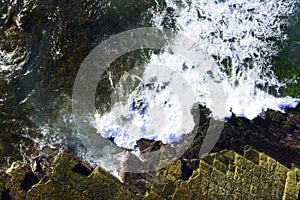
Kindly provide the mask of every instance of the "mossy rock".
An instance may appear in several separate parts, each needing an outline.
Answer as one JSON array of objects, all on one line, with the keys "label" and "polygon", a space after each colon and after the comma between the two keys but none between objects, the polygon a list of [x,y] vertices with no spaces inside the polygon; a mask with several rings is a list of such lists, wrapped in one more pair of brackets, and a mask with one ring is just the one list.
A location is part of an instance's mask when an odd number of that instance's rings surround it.
[{"label": "mossy rock", "polygon": [[166,169],[167,172],[166,177],[169,181],[174,182],[180,178],[182,173],[182,167],[181,169],[182,165],[182,164],[180,160],[177,160],[177,161],[168,166]]},{"label": "mossy rock", "polygon": [[[8,172],[7,176],[11,178],[13,184],[5,184],[5,181],[0,182],[0,188],[6,195],[8,190],[15,199],[104,199],[230,199],[234,198],[239,199],[278,199],[283,197],[286,199],[297,199],[300,184],[299,180],[300,170],[296,167],[289,169],[281,165],[276,161],[265,155],[259,152],[260,158],[265,161],[264,164],[259,165],[232,151],[228,152],[234,160],[227,165],[217,159],[222,155],[226,155],[226,151],[221,151],[223,152],[210,154],[214,159],[212,165],[201,159],[198,167],[186,181],[181,178],[182,161],[178,160],[155,174],[151,173],[140,176],[136,176],[152,184],[152,187],[144,193],[130,189],[129,185],[123,184],[116,178],[109,173],[98,167],[94,169],[79,159],[69,154],[63,152],[57,155],[54,160],[54,168],[51,173],[47,175],[31,187],[27,193],[19,183],[23,184],[27,173],[22,166],[14,166]],[[281,174],[286,174],[285,179]],[[255,173],[256,169],[259,173]]]},{"label": "mossy rock", "polygon": [[145,195],[143,199],[146,200],[163,200],[160,196],[152,191],[151,190],[149,194],[148,192],[146,193],[145,194]]},{"label": "mossy rock", "polygon": [[26,199],[37,199],[42,198],[55,199],[59,199],[63,198],[68,199],[131,199],[136,199],[135,194],[130,191],[116,178],[109,173],[98,167],[93,169],[78,159],[68,154],[64,153],[60,153],[58,156],[56,161],[57,163],[51,174],[46,182],[41,181],[30,189],[26,195]]}]

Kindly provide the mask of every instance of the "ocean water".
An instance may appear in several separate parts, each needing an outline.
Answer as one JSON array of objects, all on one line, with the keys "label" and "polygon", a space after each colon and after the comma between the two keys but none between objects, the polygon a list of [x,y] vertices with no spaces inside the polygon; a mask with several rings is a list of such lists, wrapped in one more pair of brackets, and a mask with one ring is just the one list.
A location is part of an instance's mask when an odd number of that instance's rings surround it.
[{"label": "ocean water", "polygon": [[[167,144],[180,141],[181,137],[193,130],[193,125],[189,124],[185,126],[178,127],[183,119],[179,117],[181,113],[180,106],[183,106],[184,102],[177,104],[171,99],[179,96],[183,91],[157,90],[158,85],[150,89],[143,85],[159,83],[161,88],[164,82],[171,84],[177,83],[178,87],[191,88],[196,98],[194,103],[199,103],[211,109],[214,117],[221,118],[230,117],[232,112],[237,115],[252,119],[268,109],[284,112],[284,108],[298,105],[299,99],[281,95],[280,91],[287,87],[288,81],[278,78],[272,58],[279,56],[281,46],[289,41],[288,28],[293,27],[296,23],[297,1],[293,0],[287,1],[267,1],[253,0],[237,1],[233,0],[227,1],[207,1],[203,0],[185,1],[166,0],[167,10],[172,12],[173,27],[178,34],[182,34],[194,41],[207,53],[220,77],[218,84],[223,89],[224,97],[219,97],[219,102],[212,104],[211,90],[216,88],[209,88],[208,81],[201,72],[207,73],[203,67],[207,61],[200,61],[199,66],[191,66],[172,52],[176,48],[186,48],[182,45],[170,44],[170,52],[166,51],[158,55],[152,54],[148,67],[154,64],[170,68],[169,73],[161,69],[154,72],[146,69],[142,77],[143,81],[135,92],[129,95],[129,101],[125,102],[124,111],[120,110],[119,104],[103,115],[96,113],[95,119],[92,123],[103,137],[113,138],[117,145],[129,149],[134,149],[136,145],[135,141],[141,138],[160,140]],[[153,9],[154,14],[152,21],[154,26],[163,29],[171,23],[166,23],[166,13],[155,13]],[[161,107],[159,120],[151,119],[151,113],[147,112],[156,105]],[[178,84],[177,80],[172,80],[176,71],[187,83],[186,87]],[[151,128],[153,123],[166,129],[161,132]],[[128,120],[136,125],[134,129],[127,127]],[[135,104],[141,104],[141,108],[135,108]],[[164,81],[160,80],[160,76],[167,77]],[[163,119],[167,119],[164,125],[160,123]],[[189,94],[185,93],[183,97],[188,98]],[[221,107],[216,105],[225,102]]]},{"label": "ocean water", "polygon": [[[194,66],[174,53],[177,48],[186,48],[177,44],[179,39],[174,37],[172,42],[166,46],[166,50],[149,54],[142,73],[137,77],[130,71],[121,75],[137,83],[131,92],[124,94],[122,101],[113,101],[106,112],[94,112],[90,122],[97,130],[99,136],[112,139],[117,146],[136,151],[136,140],[143,138],[163,141],[168,144],[181,141],[183,136],[191,132],[195,126],[192,114],[181,110],[190,110],[196,104],[200,103],[212,110],[212,116],[220,120],[231,116],[231,112],[249,119],[253,119],[267,109],[271,109],[283,112],[285,107],[293,107],[298,104],[300,95],[300,23],[298,19],[300,15],[298,0],[222,0],[217,1],[205,0],[167,0],[162,3],[154,2],[149,4],[114,1],[72,1],[70,8],[61,2],[53,2],[45,4],[41,1],[2,1],[0,3],[0,69],[1,85],[0,108],[1,123],[0,143],[10,143],[6,149],[1,150],[1,156],[5,157],[8,163],[15,159],[9,153],[12,149],[22,155],[15,158],[29,159],[32,150],[24,147],[28,139],[39,148],[47,145],[67,150],[81,156],[86,160],[103,166],[112,171],[114,167],[106,160],[96,160],[90,156],[81,141],[73,121],[71,104],[72,88],[77,71],[84,59],[93,48],[111,35],[127,30],[147,25],[161,29],[171,29],[178,35],[183,35],[196,43],[207,56],[205,61],[199,60],[199,66]],[[211,76],[211,81],[201,67],[205,62],[210,62],[212,67],[218,72],[218,78]],[[217,83],[225,94],[219,99],[212,99],[214,93],[209,86],[210,81]],[[108,87],[120,90],[127,86],[120,80],[108,82]],[[190,97],[192,92],[194,98],[186,102],[184,97]],[[215,103],[220,100],[221,110]],[[107,104],[106,99],[99,103]]]}]

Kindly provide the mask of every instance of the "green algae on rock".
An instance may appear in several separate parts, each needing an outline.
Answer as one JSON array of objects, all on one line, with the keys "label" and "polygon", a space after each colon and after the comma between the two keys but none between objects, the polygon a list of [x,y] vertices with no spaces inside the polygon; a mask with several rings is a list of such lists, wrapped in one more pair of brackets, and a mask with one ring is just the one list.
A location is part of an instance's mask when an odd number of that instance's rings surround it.
[{"label": "green algae on rock", "polygon": [[[121,199],[126,197],[128,199],[135,199],[136,197],[132,192],[127,189],[118,179],[98,167],[94,169],[83,163],[69,154],[61,153],[57,155],[56,159],[57,164],[47,179],[46,183],[42,180],[31,188],[26,195],[26,199],[37,199],[42,198],[55,199],[59,199],[63,198],[68,199]],[[75,167],[80,166],[90,172],[89,174],[83,173],[83,174],[78,171],[73,172]]]},{"label": "green algae on rock", "polygon": [[207,155],[205,159],[194,161],[198,165],[187,180],[183,180],[181,176],[182,170],[181,160],[178,160],[166,168],[162,169],[155,173],[150,174],[147,180],[152,186],[143,192],[135,190],[135,187],[130,187],[99,167],[93,168],[70,154],[62,152],[58,154],[54,157],[54,161],[55,167],[46,175],[30,185],[26,191],[22,186],[26,178],[26,174],[31,173],[29,167],[18,165],[14,165],[6,174],[1,176],[0,181],[0,188],[3,196],[8,195],[14,199],[104,199],[174,199],[263,199],[290,199],[297,200],[300,189],[300,169],[296,167],[288,168],[284,166],[275,160],[256,150],[248,146],[243,155],[237,153],[231,150],[226,150]]},{"label": "green algae on rock", "polygon": [[[299,171],[299,168],[288,169],[273,159],[251,148],[252,156],[249,157],[249,149],[247,149],[244,156],[241,155],[233,151],[223,151],[219,153],[209,154],[210,159],[206,160],[200,160],[198,168],[193,171],[193,175],[185,182],[180,179],[171,184],[172,188],[168,191],[174,191],[173,194],[169,194],[167,199],[241,199],[297,199],[300,188],[299,187],[299,176],[297,179],[295,173]],[[259,164],[256,164],[257,160],[257,156],[259,159]],[[228,158],[226,162],[224,162],[224,158]],[[218,160],[222,156],[222,161]],[[165,184],[170,187],[169,183]],[[211,164],[207,163],[206,161],[210,162]],[[162,191],[151,189],[155,191]],[[250,159],[255,158],[253,161]],[[256,156],[252,155],[256,153]]]}]

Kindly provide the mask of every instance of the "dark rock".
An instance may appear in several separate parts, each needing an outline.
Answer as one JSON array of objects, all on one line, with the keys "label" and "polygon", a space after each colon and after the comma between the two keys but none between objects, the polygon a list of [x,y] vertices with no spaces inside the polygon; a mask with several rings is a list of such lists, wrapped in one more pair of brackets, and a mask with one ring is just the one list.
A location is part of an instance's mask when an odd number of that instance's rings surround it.
[{"label": "dark rock", "polygon": [[21,185],[21,189],[27,192],[34,184],[38,183],[38,180],[36,176],[33,172],[29,172],[25,174],[25,177],[23,181],[22,180],[20,187]]},{"label": "dark rock", "polygon": [[185,181],[189,179],[192,174],[193,170],[190,168],[185,160],[181,160],[181,165],[182,163],[181,169],[182,173],[181,171],[181,176],[180,178]]},{"label": "dark rock", "polygon": [[[232,118],[227,119],[222,134],[213,150],[214,151],[220,151],[224,149],[232,149],[242,154],[245,146],[248,145],[252,146],[258,150],[274,158],[287,166],[291,166],[291,163],[294,163],[300,167],[300,153],[299,146],[300,142],[298,138],[300,131],[300,115],[289,116],[289,115],[274,111],[268,110],[263,115],[251,120],[233,115]],[[201,109],[200,119],[201,123],[199,126],[197,135],[189,148],[182,157],[186,159],[198,158],[198,154],[205,135],[208,128],[210,118],[201,117],[206,115],[205,109]],[[287,138],[285,136],[288,131],[292,135]]]},{"label": "dark rock", "polygon": [[92,172],[92,170],[85,166],[81,164],[77,164],[72,170],[74,172],[81,174],[85,176],[89,176]]},{"label": "dark rock", "polygon": [[4,200],[12,200],[12,198],[10,194],[9,195],[9,190],[4,190],[6,191],[2,191],[2,195],[1,199]]},{"label": "dark rock", "polygon": [[164,145],[161,141],[157,141],[145,139],[141,139],[137,141],[137,144],[139,149],[141,153],[144,153],[156,151],[160,149],[162,145],[163,147]]}]

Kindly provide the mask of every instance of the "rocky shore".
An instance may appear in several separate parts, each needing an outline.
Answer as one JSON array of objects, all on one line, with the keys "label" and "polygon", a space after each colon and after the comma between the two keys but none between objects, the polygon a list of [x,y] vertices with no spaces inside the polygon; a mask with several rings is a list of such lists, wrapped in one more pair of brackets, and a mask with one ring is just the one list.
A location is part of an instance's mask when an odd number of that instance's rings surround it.
[{"label": "rocky shore", "polygon": [[[0,11],[0,50],[8,54],[0,58],[1,65],[9,69],[0,73],[0,196],[2,200],[17,199],[124,199],[242,199],[282,199],[300,200],[300,178],[300,106],[294,109],[289,109],[286,114],[268,110],[258,117],[252,120],[233,115],[226,122],[219,141],[211,153],[199,159],[198,154],[209,125],[209,110],[200,106],[200,122],[197,128],[197,134],[188,150],[180,158],[170,165],[156,172],[137,174],[128,173],[120,174],[124,182],[99,167],[91,166],[71,153],[74,147],[69,135],[62,145],[68,147],[63,151],[48,147],[39,150],[33,139],[42,139],[40,124],[50,124],[52,131],[58,127],[51,126],[61,119],[58,114],[63,109],[71,113],[70,99],[73,83],[80,64],[88,53],[98,44],[109,36],[132,28],[148,26],[151,16],[147,12],[148,8],[157,6],[154,10],[161,13],[166,5],[163,1],[159,7],[154,0],[134,1],[125,2],[116,0],[112,0],[109,7],[95,1],[49,1],[33,0],[31,1],[1,1]],[[122,75],[122,71],[145,61],[145,54],[134,53],[119,59],[111,65],[115,81]],[[111,89],[109,84],[99,84],[96,101],[98,109],[109,108],[109,100]],[[141,152],[157,151],[164,145],[160,142],[140,140],[139,145]],[[174,28],[176,21],[171,17],[177,13],[169,7],[165,12],[164,28]],[[102,82],[109,83],[107,76]],[[295,88],[292,94],[300,92]],[[66,134],[73,131],[66,130]],[[284,67],[283,73],[287,73]]]},{"label": "rocky shore", "polygon": [[[30,165],[14,162],[11,167],[1,174],[0,183],[0,188],[2,199],[124,199],[290,199],[299,200],[300,176],[299,160],[300,156],[299,141],[300,119],[299,115],[289,115],[268,110],[263,118],[259,117],[252,121],[234,116],[227,121],[221,137],[213,152],[205,155],[200,159],[195,156],[198,149],[197,144],[201,143],[201,133],[197,136],[188,151],[179,159],[167,167],[155,172],[134,174],[126,173],[122,175],[122,181],[105,171],[99,166],[93,167],[71,154],[46,147],[37,155],[32,155]],[[159,142],[139,141],[140,148],[144,151],[157,151],[163,144]],[[209,111],[202,107],[202,117],[207,119]],[[205,126],[207,120],[203,119],[201,123]]]},{"label": "rocky shore", "polygon": [[220,152],[208,154],[201,159],[183,160],[178,160],[169,166],[156,172],[145,174],[132,174],[128,175],[127,180],[123,183],[119,180],[99,167],[92,168],[81,160],[65,152],[56,153],[51,161],[53,165],[46,167],[41,163],[43,169],[37,170],[28,166],[13,164],[6,172],[1,175],[0,182],[0,188],[2,199],[96,199],[192,199],[292,199],[297,200],[300,188],[300,169],[297,167],[288,168],[265,154],[257,151],[253,148],[247,147],[242,155],[230,150],[225,150]]}]

